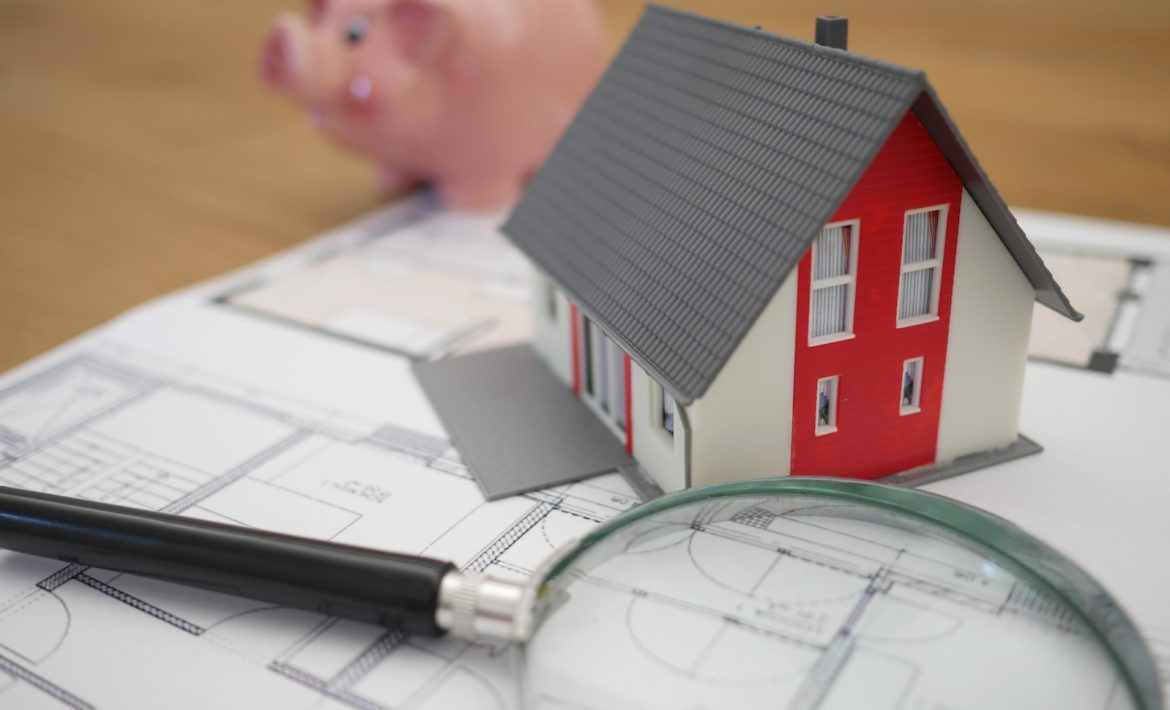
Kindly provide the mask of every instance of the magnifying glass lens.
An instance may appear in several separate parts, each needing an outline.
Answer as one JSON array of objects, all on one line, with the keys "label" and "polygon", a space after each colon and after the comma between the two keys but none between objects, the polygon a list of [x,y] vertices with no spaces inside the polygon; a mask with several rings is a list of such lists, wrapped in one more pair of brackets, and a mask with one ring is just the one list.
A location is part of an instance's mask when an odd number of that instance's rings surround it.
[{"label": "magnifying glass lens", "polygon": [[[1092,621],[1103,609],[1079,604],[1077,595],[1101,592],[1085,586],[1081,571],[1051,573],[1068,562],[1026,536],[1013,542],[1025,554],[1039,550],[1046,579],[979,540],[961,514],[955,527],[916,513],[830,495],[772,495],[696,496],[608,526],[555,568],[542,589],[536,632],[525,648],[523,688],[527,708],[906,708],[910,707],[1123,709],[1153,706],[1135,699],[1133,674]],[[986,525],[981,535],[997,542],[997,534],[1024,535],[1009,524],[922,492],[901,491],[915,504],[922,498],[950,515],[957,510]],[[1106,604],[1104,615],[1121,612]]]}]

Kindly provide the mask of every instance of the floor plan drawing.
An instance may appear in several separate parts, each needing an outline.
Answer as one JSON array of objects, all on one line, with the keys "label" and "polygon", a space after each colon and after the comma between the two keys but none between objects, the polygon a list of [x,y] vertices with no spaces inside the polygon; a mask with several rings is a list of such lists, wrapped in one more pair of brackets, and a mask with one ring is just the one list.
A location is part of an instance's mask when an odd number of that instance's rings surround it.
[{"label": "floor plan drawing", "polygon": [[1066,286],[1070,298],[1085,317],[1080,323],[1060,322],[1044,309],[1036,309],[1029,352],[1034,359],[1107,373],[1119,370],[1149,376],[1170,377],[1170,241],[1162,228],[1026,210],[1020,212],[1021,224],[1035,242],[1047,268]]},{"label": "floor plan drawing", "polygon": [[[451,559],[461,567],[505,575],[527,575],[555,546],[637,502],[618,474],[487,504],[447,440],[392,424],[365,421],[253,391],[246,385],[121,350],[82,352],[0,391],[0,483],[8,485],[337,541]],[[383,708],[512,707],[510,657],[500,649],[457,642],[414,639],[401,633],[108,571],[0,553],[0,705],[15,707],[126,707],[130,699],[139,707],[273,706]],[[191,667],[217,682],[192,686],[182,680]]]},{"label": "floor plan drawing", "polygon": [[[1160,357],[1160,367],[1142,367],[1143,348],[1141,342],[1147,330],[1166,317],[1164,306],[1166,299],[1156,293],[1155,289],[1166,290],[1170,285],[1163,282],[1170,278],[1170,265],[1159,269],[1142,260],[1087,254],[1042,253],[1046,265],[1062,281],[1069,284],[1070,294],[1086,317],[1080,323],[1060,322],[1043,309],[1037,308],[1034,314],[1035,332],[1030,342],[1029,355],[1034,358],[1104,372],[1111,372],[1118,367],[1157,374],[1170,359],[1170,338],[1164,353]],[[1144,321],[1152,321],[1149,327],[1137,327]]]},{"label": "floor plan drawing", "polygon": [[[763,497],[749,501],[714,500],[631,525],[603,552],[574,568],[558,588],[569,600],[555,608],[532,644],[534,692],[547,707],[602,709],[610,707],[719,707],[821,710],[928,708],[1050,707],[1116,710],[1135,707],[1110,657],[1080,618],[1039,584],[1007,568],[924,524],[889,523],[897,514],[853,511],[846,503],[824,499],[799,504]],[[613,695],[595,689],[596,678],[610,678]]]},{"label": "floor plan drawing", "polygon": [[312,263],[238,287],[219,298],[222,304],[383,348],[413,358],[431,359],[445,355],[526,341],[530,332],[529,317],[530,265],[496,229],[503,220],[502,214],[456,214],[437,210],[424,200],[407,204],[396,219],[385,220],[367,234],[360,244],[319,257]]},{"label": "floor plan drawing", "polygon": [[[239,272],[144,305],[0,378],[0,484],[450,560],[462,568],[509,576],[527,576],[555,547],[638,503],[638,495],[619,473],[490,502],[484,500],[410,369],[412,361],[525,340],[529,321],[527,266],[494,230],[496,217],[443,214],[431,202],[412,198]],[[0,708],[384,708],[419,710],[515,707],[512,653],[499,647],[409,637],[398,632],[118,573],[0,551]],[[1030,362],[1022,423],[1049,445],[1046,453],[926,487],[1020,522],[1098,575],[1141,622],[1164,670],[1170,669],[1170,622],[1164,602],[1164,478],[1157,463],[1170,457],[1163,429],[1170,379],[1143,375],[1169,372],[1170,351],[1164,298],[1169,260],[1140,262],[1121,232],[1098,242],[1126,244],[1087,267],[1103,298],[1085,305],[1102,319],[1074,344],[1073,368]],[[838,581],[837,601],[763,595],[774,626],[799,641],[837,649],[822,664],[843,679],[835,695],[800,694],[806,707],[890,705],[913,685],[915,641],[883,633],[901,606],[924,602],[944,580],[951,614],[934,617],[940,634],[958,616],[980,614],[998,604],[1040,627],[1060,626],[1036,602],[998,584],[982,586],[890,564],[879,580],[860,562],[762,511],[705,531],[690,529],[638,540],[638,551],[674,558],[693,578],[721,577],[742,602],[744,584],[771,588],[775,576],[755,562],[728,570],[727,536],[765,540],[779,569]],[[774,680],[777,663],[726,662],[718,637],[698,635],[709,643],[646,644],[640,656],[669,675],[692,671],[712,683]],[[613,622],[632,638],[649,639],[641,630],[680,618],[667,606],[598,585],[619,602]],[[1136,318],[1133,337],[1110,378],[1085,370],[1083,359]],[[833,645],[832,635],[862,602],[857,646]],[[1109,700],[1108,679],[1086,677],[1086,698]],[[860,684],[856,669],[875,671],[882,684]],[[1139,441],[1141,446],[1104,448],[1099,441]],[[1116,289],[1141,294],[1137,310]],[[1088,411],[1094,437],[1080,437]],[[1055,238],[1073,231],[1053,222]],[[647,582],[640,590],[669,594]]]}]

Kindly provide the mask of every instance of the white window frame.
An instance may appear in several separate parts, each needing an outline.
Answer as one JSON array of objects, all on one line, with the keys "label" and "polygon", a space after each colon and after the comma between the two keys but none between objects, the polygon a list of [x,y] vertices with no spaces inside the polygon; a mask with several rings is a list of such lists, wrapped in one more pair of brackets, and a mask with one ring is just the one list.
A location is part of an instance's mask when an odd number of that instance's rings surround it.
[{"label": "white window frame", "polygon": [[580,363],[581,367],[581,394],[583,399],[592,400],[595,396],[596,385],[593,374],[593,361],[595,357],[595,349],[593,345],[592,331],[590,330],[591,320],[582,313],[579,317],[580,341],[579,347],[581,351]]},{"label": "white window frame", "polygon": [[[581,398],[615,434],[624,439],[628,434],[629,423],[626,418],[625,403],[625,375],[624,364],[625,352],[606,332],[602,327],[582,313],[578,318],[582,334],[582,379]],[[602,384],[607,388],[603,398],[601,390]],[[609,367],[603,379],[602,367]]]},{"label": "white window frame", "polygon": [[[839,391],[839,376],[835,375],[818,379],[814,399],[814,432],[816,436],[831,434],[837,431]],[[820,424],[820,396],[822,385],[825,381],[831,383],[830,387],[828,424]]]},{"label": "white window frame", "polygon": [[613,400],[613,385],[612,360],[610,356],[610,348],[611,340],[601,327],[592,322],[591,326],[595,329],[591,339],[593,348],[592,363],[595,368],[593,376],[595,386],[593,394],[596,403],[604,414],[608,417],[611,413]]},{"label": "white window frame", "polygon": [[[673,438],[678,425],[678,404],[674,399],[658,382],[651,379],[650,384],[651,388],[650,405],[650,419],[652,428],[660,431],[664,436]],[[672,426],[667,427],[668,404],[673,417]]]},{"label": "white window frame", "polygon": [[627,417],[626,393],[629,385],[626,381],[625,351],[610,337],[608,341],[610,350],[611,364],[610,382],[612,387],[611,396],[611,412],[612,422],[624,437],[627,433],[630,427]]},{"label": "white window frame", "polygon": [[[811,248],[808,317],[808,346],[815,346],[842,341],[854,338],[854,308],[856,293],[858,247],[860,228],[860,218],[824,224],[823,229],[844,226],[850,227],[849,262],[847,273],[842,276],[832,277],[819,280],[815,278],[816,270],[816,239]],[[847,285],[845,321],[845,329],[839,332],[820,336],[813,336],[813,312],[815,290],[837,286]]]},{"label": "white window frame", "polygon": [[[900,415],[911,415],[921,411],[921,392],[924,373],[924,357],[918,357],[904,360],[899,385],[898,398]],[[903,395],[906,371],[910,365],[916,365],[911,404],[905,404]]]},{"label": "white window frame", "polygon": [[[903,328],[937,321],[940,290],[943,271],[942,267],[948,216],[949,204],[943,204],[910,210],[904,213],[902,242],[899,254],[900,269],[898,281],[898,297],[895,314],[897,320],[896,327]],[[935,255],[933,259],[905,264],[905,253],[906,229],[909,217],[914,214],[928,213],[936,210],[939,214],[935,244]],[[909,272],[934,268],[935,273],[932,283],[930,309],[929,313],[903,319],[899,317],[902,309],[903,283],[905,274]]]}]

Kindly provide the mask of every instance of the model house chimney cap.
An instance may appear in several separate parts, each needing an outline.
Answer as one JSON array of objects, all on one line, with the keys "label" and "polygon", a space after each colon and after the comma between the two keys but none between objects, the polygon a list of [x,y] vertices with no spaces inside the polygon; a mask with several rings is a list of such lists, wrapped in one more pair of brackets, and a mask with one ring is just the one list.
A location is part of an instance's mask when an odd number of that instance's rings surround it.
[{"label": "model house chimney cap", "polygon": [[817,17],[816,23],[815,42],[820,45],[842,50],[847,50],[848,20],[845,16],[831,16],[827,15]]}]

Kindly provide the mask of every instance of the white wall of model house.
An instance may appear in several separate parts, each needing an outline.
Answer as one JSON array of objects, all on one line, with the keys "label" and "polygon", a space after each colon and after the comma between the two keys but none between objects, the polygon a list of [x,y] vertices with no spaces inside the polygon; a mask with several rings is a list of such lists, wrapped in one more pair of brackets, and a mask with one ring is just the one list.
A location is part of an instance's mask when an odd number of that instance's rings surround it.
[{"label": "white wall of model house", "polygon": [[[666,493],[724,481],[787,475],[790,467],[796,294],[797,277],[795,269],[751,328],[704,396],[688,405],[676,405],[673,432],[666,429],[663,410],[664,390],[635,360],[630,363],[631,422],[636,460]],[[570,302],[548,277],[538,271],[534,277],[533,306],[533,343],[540,356],[566,387],[573,387],[573,328]]]},{"label": "white wall of model house", "polygon": [[533,343],[536,350],[550,368],[570,389],[573,381],[572,364],[572,331],[569,302],[559,288],[555,287],[549,279],[541,273],[534,271],[534,287],[532,299],[533,319]]},{"label": "white wall of model house", "polygon": [[[686,469],[688,438],[685,413],[676,417],[674,431],[667,431],[662,420],[662,390],[636,362],[632,362],[630,389],[634,454],[643,468],[667,491],[681,490],[687,486]],[[533,317],[533,341],[535,349],[550,368],[567,387],[573,387],[573,341],[570,303],[561,291],[544,275],[538,272],[534,278]]]},{"label": "white wall of model house", "polygon": [[[721,481],[788,474],[790,455],[796,291],[796,276],[794,271],[744,338],[703,398],[677,410],[672,433],[665,428],[663,418],[663,388],[636,363],[632,361],[630,389],[634,455],[644,470],[667,492]],[[546,277],[538,274],[534,294],[534,345],[553,371],[569,388],[573,384],[572,324],[568,299]]]},{"label": "white wall of model house", "polygon": [[635,362],[631,362],[631,388],[634,455],[641,466],[665,492],[674,492],[688,487],[687,460],[692,432],[687,411],[675,411],[673,432],[668,432],[663,424],[663,389]]},{"label": "white wall of model house", "polygon": [[[788,475],[790,470],[796,321],[797,270],[794,269],[748,332],[702,398],[695,401],[689,407],[692,432],[691,445],[691,485],[703,485],[734,480]],[[813,407],[810,403],[809,412],[812,417]]]},{"label": "white wall of model house", "polygon": [[962,197],[943,395],[940,416],[937,459],[945,463],[961,455],[1007,447],[1016,440],[1035,290],[1017,264],[970,195],[964,190]]}]

